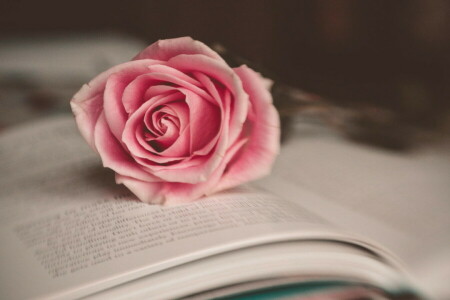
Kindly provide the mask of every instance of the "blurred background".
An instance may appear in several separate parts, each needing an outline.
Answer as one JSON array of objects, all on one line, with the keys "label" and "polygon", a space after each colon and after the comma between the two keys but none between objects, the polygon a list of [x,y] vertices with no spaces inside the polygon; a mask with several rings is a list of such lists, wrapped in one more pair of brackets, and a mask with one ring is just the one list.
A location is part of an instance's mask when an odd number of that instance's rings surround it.
[{"label": "blurred background", "polygon": [[121,1],[117,0],[63,1],[52,0],[32,1],[17,1],[0,2],[0,126],[4,128],[36,117],[59,111],[68,111],[68,101],[84,82],[112,65],[128,60],[145,46],[159,39],[189,35],[210,45],[223,45],[233,57],[248,59],[265,74],[280,83],[317,95],[333,105],[346,109],[360,109],[365,112],[384,112],[380,118],[389,119],[388,124],[382,124],[383,129],[406,125],[447,134],[450,130],[450,1],[439,0],[375,1],[320,0],[316,1],[258,0],[220,1],[195,0],[187,1]]}]

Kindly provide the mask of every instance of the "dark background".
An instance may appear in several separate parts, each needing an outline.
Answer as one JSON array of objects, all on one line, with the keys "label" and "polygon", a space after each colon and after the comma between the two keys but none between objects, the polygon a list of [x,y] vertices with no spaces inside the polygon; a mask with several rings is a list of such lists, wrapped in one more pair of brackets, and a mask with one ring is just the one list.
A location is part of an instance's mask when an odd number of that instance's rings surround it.
[{"label": "dark background", "polygon": [[264,66],[277,80],[329,98],[336,103],[349,106],[362,105],[385,107],[401,114],[404,119],[421,127],[450,129],[450,77],[449,73],[450,61],[450,1],[435,0],[381,1],[278,1],[251,0],[229,1],[192,0],[188,1],[115,1],[66,1],[46,0],[42,1],[3,1],[0,5],[0,33],[2,37],[58,34],[118,32],[142,39],[150,43],[158,39],[189,35],[208,44],[219,42],[232,52]]}]

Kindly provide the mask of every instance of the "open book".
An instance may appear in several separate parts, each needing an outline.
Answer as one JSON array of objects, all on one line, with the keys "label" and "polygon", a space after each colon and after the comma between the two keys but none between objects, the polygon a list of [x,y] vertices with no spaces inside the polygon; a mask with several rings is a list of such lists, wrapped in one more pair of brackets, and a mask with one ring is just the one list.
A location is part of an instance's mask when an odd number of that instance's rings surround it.
[{"label": "open book", "polygon": [[[191,204],[169,207],[144,204],[136,200],[124,187],[114,185],[113,173],[102,167],[98,157],[82,140],[71,116],[61,116],[8,130],[0,135],[0,241],[0,299],[71,299],[76,298],[99,299],[164,299],[185,297],[197,299],[229,296],[242,297],[264,293],[278,298],[282,295],[308,296],[318,293],[356,299],[358,295],[388,297],[415,294],[450,295],[445,283],[449,260],[449,204],[441,197],[450,194],[442,173],[448,157],[425,156],[422,160],[390,156],[367,149],[353,148],[344,142],[320,132],[312,136],[300,132],[304,139],[294,139],[284,147],[273,175],[250,186],[224,192]],[[323,173],[327,149],[348,159],[374,155],[376,162],[369,160],[366,168],[375,168],[382,160],[391,163],[392,173],[384,176],[397,176],[399,168],[417,168],[410,163],[420,163],[426,173],[408,177],[407,183],[418,186],[425,177],[434,190],[429,199],[410,198],[392,204],[389,215],[384,214],[382,201],[390,196],[382,193],[396,193],[401,196],[403,185],[392,186],[392,190],[376,189],[378,182],[368,186],[365,178],[354,178],[354,189],[346,193],[339,189],[350,189],[344,182],[352,176],[339,169],[342,157],[331,163],[338,174]],[[367,197],[358,192],[358,188],[377,190],[379,199],[370,199],[358,204],[355,199]],[[415,224],[404,223],[403,211],[417,214]],[[433,205],[439,202],[440,211],[430,210],[426,202]]]}]

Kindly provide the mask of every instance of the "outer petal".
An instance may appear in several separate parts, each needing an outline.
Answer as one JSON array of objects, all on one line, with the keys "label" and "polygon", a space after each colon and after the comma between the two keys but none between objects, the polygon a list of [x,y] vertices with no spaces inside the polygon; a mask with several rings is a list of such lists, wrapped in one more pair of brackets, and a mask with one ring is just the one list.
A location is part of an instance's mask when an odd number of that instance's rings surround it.
[{"label": "outer petal", "polygon": [[120,140],[126,121],[128,116],[123,106],[122,99],[123,94],[125,87],[140,73],[127,72],[127,74],[115,73],[110,76],[107,80],[104,93],[104,101],[103,106],[106,119],[107,122],[111,131],[116,138]]},{"label": "outer petal", "polygon": [[165,198],[164,204],[170,205],[191,202],[203,196],[206,196],[223,189],[218,186],[222,175],[229,162],[245,143],[245,139],[234,144],[229,150],[218,167],[211,175],[207,181],[195,184],[175,183],[167,183],[164,190]]},{"label": "outer petal", "polygon": [[261,76],[246,66],[242,66],[234,69],[243,82],[244,88],[249,95],[252,106],[252,112],[249,116],[249,123],[250,127],[249,141],[237,156],[229,163],[228,168],[217,187],[220,190],[232,187],[245,182],[256,179],[268,174],[279,151],[280,126],[278,113],[272,104],[272,98]]},{"label": "outer petal", "polygon": [[116,184],[123,184],[142,201],[147,203],[156,204],[162,204],[164,201],[164,197],[161,192],[163,188],[164,184],[160,182],[147,182],[143,181],[133,178],[117,174],[116,175]]},{"label": "outer petal", "polygon": [[[76,102],[76,100],[71,100],[71,108],[76,120],[76,122],[81,134],[90,146],[93,149],[97,151],[94,140],[94,129],[100,115],[103,111],[103,94],[98,94],[89,98],[83,99],[83,101]],[[82,89],[89,89],[88,85],[84,85]]]},{"label": "outer petal", "polygon": [[73,112],[75,116],[78,127],[82,135],[88,143],[93,149],[96,149],[93,137],[94,130],[96,122],[103,110],[103,91],[104,91],[107,79],[113,74],[127,69],[147,71],[150,65],[159,63],[161,62],[149,59],[146,60],[134,61],[124,63],[111,68],[97,76],[88,83],[82,86],[82,87],[73,97],[70,103]]},{"label": "outer petal", "polygon": [[225,62],[217,53],[203,43],[199,41],[194,40],[190,37],[181,37],[179,38],[170,39],[164,40],[160,40],[154,43],[145,49],[132,59],[134,60],[147,59],[155,59],[165,61],[169,60],[171,58],[181,54],[201,54],[212,58],[218,60]]},{"label": "outer petal", "polygon": [[234,145],[223,159],[219,167],[214,172],[208,181],[195,184],[168,182],[148,182],[125,176],[116,174],[116,183],[123,184],[143,202],[154,204],[164,204],[169,205],[180,204],[194,201],[202,196],[218,191],[217,184],[230,159],[232,159],[236,152],[243,146],[243,142]]}]

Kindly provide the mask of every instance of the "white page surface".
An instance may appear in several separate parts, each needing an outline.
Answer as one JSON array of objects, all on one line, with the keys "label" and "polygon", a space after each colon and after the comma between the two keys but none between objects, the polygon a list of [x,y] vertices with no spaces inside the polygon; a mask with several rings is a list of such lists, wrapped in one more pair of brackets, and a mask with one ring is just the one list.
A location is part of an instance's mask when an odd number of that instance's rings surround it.
[{"label": "white page surface", "polygon": [[260,181],[256,185],[275,192],[283,197],[299,204],[341,227],[371,238],[392,250],[404,260],[415,275],[420,285],[438,298],[443,299],[450,296],[450,289],[446,282],[450,274],[450,152],[444,147],[423,149],[410,153],[397,153],[349,142],[328,130],[315,126],[309,126],[299,123],[294,132],[294,136],[282,147],[282,151],[271,176]]}]

